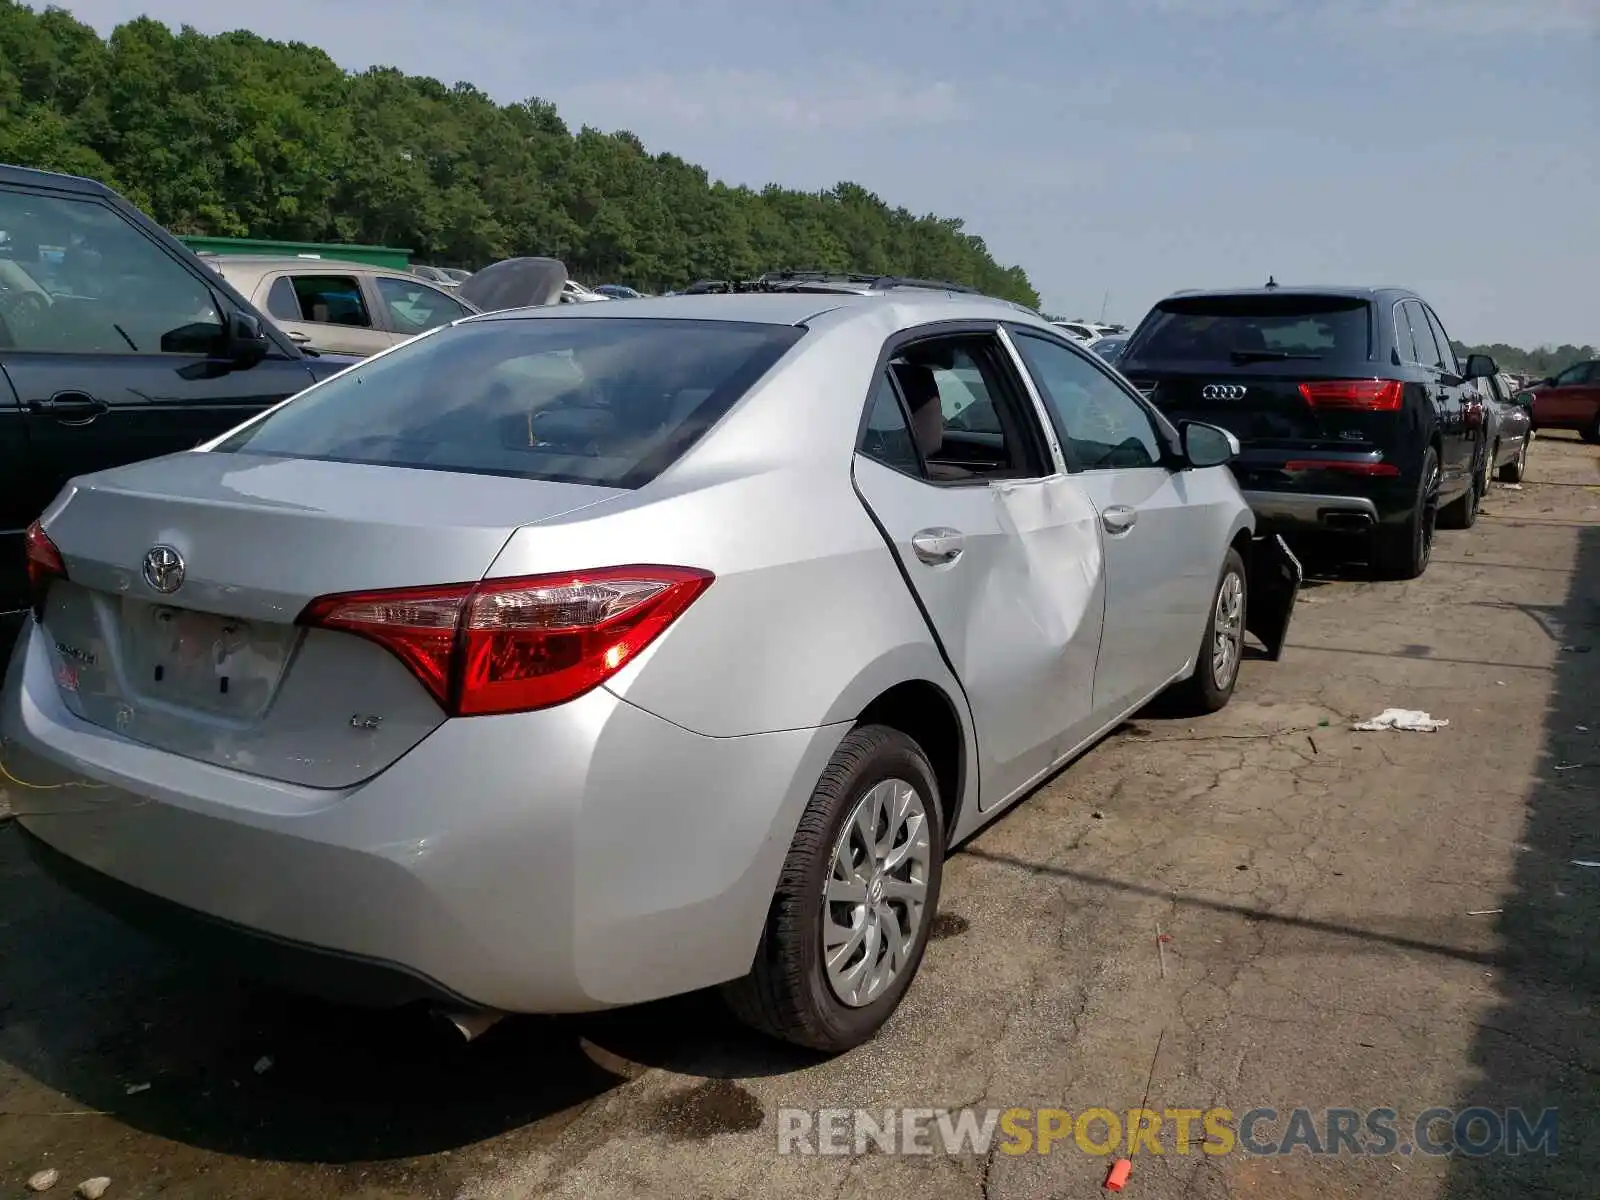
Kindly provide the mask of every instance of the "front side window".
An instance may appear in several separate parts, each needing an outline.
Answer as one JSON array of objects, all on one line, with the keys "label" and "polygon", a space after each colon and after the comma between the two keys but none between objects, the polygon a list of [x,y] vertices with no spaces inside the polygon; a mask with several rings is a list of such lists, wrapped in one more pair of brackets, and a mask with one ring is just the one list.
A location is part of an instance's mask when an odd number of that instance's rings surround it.
[{"label": "front side window", "polygon": [[6,236],[0,244],[0,349],[65,353],[110,353],[207,355],[220,350],[225,328],[211,289],[114,208],[98,201],[0,189],[0,229]]},{"label": "front side window", "polygon": [[1460,365],[1457,361],[1453,346],[1436,313],[1426,306],[1423,307],[1438,347],[1442,366],[1445,370],[1454,375],[1460,375]]},{"label": "front side window", "polygon": [[1568,368],[1555,377],[1555,386],[1559,387],[1579,385],[1591,378],[1591,370],[1597,365],[1589,363],[1579,363]]},{"label": "front side window", "polygon": [[469,315],[469,311],[458,302],[432,287],[390,277],[378,276],[375,282],[389,316],[391,328],[397,333],[415,335]]},{"label": "front side window", "polygon": [[641,486],[677,459],[804,335],[797,327],[714,321],[537,317],[474,321],[438,330],[333,377],[219,444],[218,451],[519,477],[629,488]]},{"label": "front side window", "polygon": [[1404,309],[1410,324],[1417,354],[1415,361],[1425,367],[1437,370],[1445,369],[1444,359],[1422,304],[1414,299],[1404,302]]},{"label": "front side window", "polygon": [[362,328],[369,328],[373,325],[357,278],[348,276],[314,275],[294,277],[293,284],[300,312],[299,320],[310,322]]},{"label": "front side window", "polygon": [[1149,415],[1125,389],[1083,355],[1045,338],[1019,334],[1014,341],[1044,401],[1070,464],[1081,470],[1158,467],[1162,460],[1161,446]]}]

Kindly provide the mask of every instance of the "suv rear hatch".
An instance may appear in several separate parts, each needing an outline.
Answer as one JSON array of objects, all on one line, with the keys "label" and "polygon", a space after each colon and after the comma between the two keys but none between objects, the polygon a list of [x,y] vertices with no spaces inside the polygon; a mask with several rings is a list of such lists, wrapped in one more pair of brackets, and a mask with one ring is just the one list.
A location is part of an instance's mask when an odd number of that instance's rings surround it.
[{"label": "suv rear hatch", "polygon": [[1161,302],[1131,338],[1122,355],[1119,369],[1171,419],[1204,421],[1226,428],[1240,439],[1249,460],[1252,451],[1372,454],[1384,440],[1402,400],[1400,383],[1375,379],[1372,303],[1356,296],[1300,292],[1256,292],[1171,298]]},{"label": "suv rear hatch", "polygon": [[[371,640],[295,623],[312,599],[332,593],[477,581],[516,528],[619,495],[616,489],[488,476],[450,475],[377,466],[190,452],[100,474],[74,485],[49,520],[48,536],[61,548],[68,576],[48,589],[43,626],[57,656],[57,684],[64,703],[80,718],[152,747],[233,769],[302,785],[333,788],[351,785],[384,769],[444,721],[447,714],[400,659]],[[173,583],[182,569],[181,582],[165,596],[151,582]]]}]

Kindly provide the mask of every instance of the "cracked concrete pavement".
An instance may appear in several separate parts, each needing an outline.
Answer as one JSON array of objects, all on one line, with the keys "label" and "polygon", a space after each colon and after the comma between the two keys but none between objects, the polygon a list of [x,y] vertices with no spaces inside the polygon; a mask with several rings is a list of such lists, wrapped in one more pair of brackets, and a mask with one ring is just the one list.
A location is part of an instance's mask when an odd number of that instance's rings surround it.
[{"label": "cracked concrete pavement", "polygon": [[[615,1197],[1030,1197],[1099,1195],[1108,1160],[1063,1141],[1049,1154],[779,1156],[779,1108],[1137,1107],[1150,1075],[1150,1109],[1396,1108],[1405,1124],[1427,1106],[1560,1108],[1557,1157],[1486,1158],[1253,1156],[1202,1152],[1137,1154],[1126,1195],[1144,1198],[1592,1196],[1600,1168],[1600,965],[1594,953],[1600,874],[1570,861],[1600,858],[1594,796],[1600,769],[1600,451],[1559,435],[1539,439],[1521,491],[1494,486],[1477,529],[1440,535],[1428,575],[1407,585],[1321,577],[1308,585],[1282,662],[1250,661],[1231,707],[1203,721],[1141,715],[969,844],[949,864],[937,937],[901,1012],[875,1044],[831,1062],[791,1053],[736,1030],[704,996],[594,1018],[508,1021],[471,1047],[449,1046],[411,1016],[354,1014],[244,986],[182,965],[43,879],[0,828],[0,1194],[18,1194],[32,1171],[55,1166],[64,1180],[110,1175],[114,1197]],[[1391,706],[1425,709],[1451,724],[1436,734],[1351,732],[1350,723]]]}]

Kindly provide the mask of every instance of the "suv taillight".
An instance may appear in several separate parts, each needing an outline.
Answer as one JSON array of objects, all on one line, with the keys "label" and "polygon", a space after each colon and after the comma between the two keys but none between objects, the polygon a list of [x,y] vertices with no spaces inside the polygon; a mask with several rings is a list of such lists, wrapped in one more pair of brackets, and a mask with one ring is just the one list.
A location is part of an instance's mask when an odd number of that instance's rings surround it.
[{"label": "suv taillight", "polygon": [[486,580],[479,583],[338,594],[312,600],[297,621],[303,625],[352,633],[377,643],[399,658],[451,716],[465,716],[526,711],[566,703],[602,684],[660,635],[714,581],[711,572],[672,566],[631,566],[539,576]]},{"label": "suv taillight", "polygon": [[40,522],[36,520],[26,529],[25,542],[26,569],[30,604],[36,615],[42,616],[44,601],[52,580],[67,578],[66,567],[60,551],[45,532]]},{"label": "suv taillight", "polygon": [[1299,391],[1306,402],[1314,407],[1376,411],[1395,411],[1401,408],[1405,385],[1398,380],[1356,379],[1306,382],[1299,384]]}]

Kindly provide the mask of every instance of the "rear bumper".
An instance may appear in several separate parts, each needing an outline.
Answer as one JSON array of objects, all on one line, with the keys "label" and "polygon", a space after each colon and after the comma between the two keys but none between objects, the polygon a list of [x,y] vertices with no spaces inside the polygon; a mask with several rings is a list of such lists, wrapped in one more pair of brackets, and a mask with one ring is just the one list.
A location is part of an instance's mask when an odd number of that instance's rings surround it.
[{"label": "rear bumper", "polygon": [[798,817],[845,726],[715,739],[688,732],[598,689],[570,704],[538,713],[448,721],[391,768],[353,789],[319,790],[267,780],[151,749],[76,718],[59,702],[46,643],[30,621],[11,661],[0,706],[0,751],[12,776],[34,785],[18,824],[39,844],[45,864],[115,912],[219,955],[240,971],[338,1000],[380,1004],[426,999],[518,1012],[573,1012],[634,1003],[709,986],[748,971]]},{"label": "rear bumper", "polygon": [[1371,497],[1346,495],[1281,491],[1247,490],[1242,493],[1258,519],[1258,529],[1263,532],[1288,532],[1314,530],[1341,532],[1358,532],[1375,528],[1382,519],[1378,504]]}]

